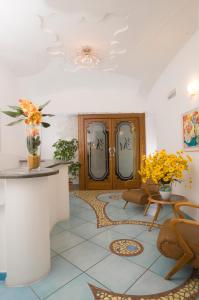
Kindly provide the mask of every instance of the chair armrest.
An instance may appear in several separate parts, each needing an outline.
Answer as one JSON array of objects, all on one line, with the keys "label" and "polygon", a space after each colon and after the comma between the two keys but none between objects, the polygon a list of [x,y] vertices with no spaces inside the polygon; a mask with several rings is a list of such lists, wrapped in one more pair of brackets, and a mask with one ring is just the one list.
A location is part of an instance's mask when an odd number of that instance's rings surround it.
[{"label": "chair armrest", "polygon": [[181,210],[180,208],[182,207],[186,207],[199,208],[199,205],[191,202],[180,202],[175,204],[175,209],[178,214],[180,218],[184,219],[184,214]]},{"label": "chair armrest", "polygon": [[199,221],[184,219],[178,218],[174,218],[176,219],[171,219],[170,222],[171,225],[175,226],[180,223],[182,223],[192,225],[199,226]]},{"label": "chair armrest", "polygon": [[181,223],[191,225],[198,226],[199,228],[199,222],[191,220],[183,219],[178,218],[178,219],[175,218],[170,220],[170,225],[172,226],[177,238],[179,245],[181,246],[185,253],[192,255],[192,251],[187,243],[184,239],[180,231],[178,230],[177,225],[177,224]]},{"label": "chair armrest", "polygon": [[158,192],[154,193],[156,192],[152,193],[151,192],[150,197],[155,196],[160,196],[160,194]]}]

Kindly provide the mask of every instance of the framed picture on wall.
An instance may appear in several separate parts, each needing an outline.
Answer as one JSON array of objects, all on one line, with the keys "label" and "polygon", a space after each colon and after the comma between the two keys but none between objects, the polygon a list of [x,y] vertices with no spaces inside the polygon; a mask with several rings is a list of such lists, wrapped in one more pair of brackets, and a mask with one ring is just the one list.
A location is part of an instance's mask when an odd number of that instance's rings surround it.
[{"label": "framed picture on wall", "polygon": [[183,138],[184,150],[187,151],[199,151],[199,108],[190,111],[183,114]]}]

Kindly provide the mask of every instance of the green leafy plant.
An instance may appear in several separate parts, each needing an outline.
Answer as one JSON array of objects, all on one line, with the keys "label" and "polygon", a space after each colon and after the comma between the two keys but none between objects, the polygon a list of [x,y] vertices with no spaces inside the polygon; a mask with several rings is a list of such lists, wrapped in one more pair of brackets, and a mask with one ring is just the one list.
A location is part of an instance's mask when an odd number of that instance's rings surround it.
[{"label": "green leafy plant", "polygon": [[[54,157],[55,159],[69,161],[75,159],[76,153],[78,149],[78,140],[74,138],[71,141],[67,140],[59,139],[55,144],[54,142],[53,146],[55,149],[54,153]],[[78,175],[80,167],[80,163],[78,162],[73,162],[69,167],[69,174],[74,178]]]},{"label": "green leafy plant", "polygon": [[27,148],[30,154],[35,155],[37,155],[38,147],[39,147],[41,143],[40,137],[39,135],[35,137],[33,136],[28,136],[27,139]]},{"label": "green leafy plant", "polygon": [[55,149],[54,154],[54,158],[60,160],[64,160],[68,161],[74,159],[76,152],[78,148],[78,143],[77,139],[73,138],[72,140],[68,141],[69,140],[65,140],[59,139],[55,144],[54,142],[53,146]]},{"label": "green leafy plant", "polygon": [[172,190],[171,185],[169,184],[164,184],[160,185],[160,186],[159,190],[163,192],[171,192]]},{"label": "green leafy plant", "polygon": [[76,178],[79,173],[80,165],[80,163],[78,162],[74,162],[76,163],[72,163],[69,167],[69,174],[71,174],[72,178]]}]

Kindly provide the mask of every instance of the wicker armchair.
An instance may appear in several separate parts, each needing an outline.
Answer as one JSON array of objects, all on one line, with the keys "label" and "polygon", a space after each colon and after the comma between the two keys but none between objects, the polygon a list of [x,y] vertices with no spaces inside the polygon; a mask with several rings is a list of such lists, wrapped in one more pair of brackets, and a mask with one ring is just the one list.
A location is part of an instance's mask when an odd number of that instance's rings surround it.
[{"label": "wicker armchair", "polygon": [[194,204],[189,202],[175,204],[175,208],[178,214],[179,218],[169,219],[165,221],[160,230],[159,235],[157,241],[157,246],[162,255],[171,258],[178,260],[176,264],[172,269],[164,278],[169,279],[186,264],[191,264],[195,268],[199,268],[199,221],[185,219],[184,215],[180,209],[181,206],[185,207],[199,208],[199,205]]},{"label": "wicker armchair", "polygon": [[[139,189],[131,189],[127,191],[123,192],[122,197],[126,202],[124,206],[124,210],[129,202],[137,204],[144,205],[148,204],[148,197],[159,193],[159,190],[158,185],[151,183],[147,183],[149,184],[142,184],[141,188]],[[148,206],[147,209],[148,211]]]}]

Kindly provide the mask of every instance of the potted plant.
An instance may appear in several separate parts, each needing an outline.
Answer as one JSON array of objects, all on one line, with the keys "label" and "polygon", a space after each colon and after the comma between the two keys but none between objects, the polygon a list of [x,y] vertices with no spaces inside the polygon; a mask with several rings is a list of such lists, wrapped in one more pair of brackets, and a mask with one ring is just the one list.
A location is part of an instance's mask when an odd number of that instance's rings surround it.
[{"label": "potted plant", "polygon": [[[54,154],[54,158],[60,160],[71,161],[77,158],[76,157],[76,156],[78,148],[78,140],[74,138],[71,140],[67,140],[59,139],[55,144],[54,142],[53,146],[55,149]],[[69,179],[73,181],[76,180],[79,173],[80,165],[80,163],[76,161],[77,162],[73,162],[69,167],[69,174],[70,178]]]},{"label": "potted plant", "polygon": [[71,179],[74,183],[76,181],[79,174],[80,164],[79,162],[74,162],[76,163],[72,163],[69,167],[69,175],[71,175]]},{"label": "potted plant", "polygon": [[[159,189],[162,199],[166,200],[170,198],[172,190],[172,183],[177,182],[182,182],[184,177],[184,172],[186,171],[190,172],[190,168],[189,164],[192,160],[189,155],[185,155],[183,151],[178,151],[174,154],[170,154],[165,151],[167,150],[161,150],[147,156],[143,156],[142,160],[143,164],[139,172],[142,178],[143,183],[149,180],[155,183],[155,184],[159,184]],[[189,182],[191,185],[191,177],[189,177]]]},{"label": "potted plant", "polygon": [[55,116],[53,114],[49,114],[43,113],[43,109],[48,105],[50,101],[49,101],[44,104],[39,106],[34,104],[30,100],[26,99],[19,99],[19,106],[9,106],[9,110],[3,111],[1,112],[15,119],[16,120],[6,125],[12,126],[22,122],[26,125],[26,143],[28,152],[27,159],[28,166],[29,170],[35,169],[40,166],[40,156],[41,134],[41,126],[47,128],[51,125],[48,123],[43,121],[43,118]]}]

